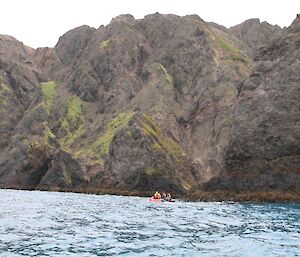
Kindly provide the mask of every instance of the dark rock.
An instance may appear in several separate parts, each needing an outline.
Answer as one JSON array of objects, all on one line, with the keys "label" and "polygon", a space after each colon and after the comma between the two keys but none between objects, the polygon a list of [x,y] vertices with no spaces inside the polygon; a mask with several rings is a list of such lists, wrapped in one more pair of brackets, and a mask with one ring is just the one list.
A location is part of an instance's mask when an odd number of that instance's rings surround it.
[{"label": "dark rock", "polygon": [[300,39],[299,34],[295,33],[297,29],[297,18],[287,30],[286,34],[258,52],[259,62],[250,77],[243,85],[234,114],[234,121],[231,129],[229,145],[225,157],[225,171],[222,176],[209,182],[206,188],[210,188],[243,191],[276,190],[300,190],[300,147],[300,122],[300,89],[299,85],[300,79],[299,73],[300,65],[299,61],[300,57],[299,47],[297,45]]},{"label": "dark rock", "polygon": [[85,180],[84,174],[80,166],[76,160],[72,158],[70,154],[60,150],[53,157],[47,171],[42,178],[38,184],[37,188],[44,189],[75,189],[82,185]]},{"label": "dark rock", "polygon": [[66,65],[71,65],[80,55],[85,48],[89,41],[91,36],[95,31],[96,29],[90,27],[85,25],[86,26],[81,26],[70,31],[65,34],[59,38],[59,40],[55,47],[55,51],[56,51],[58,56],[62,63]]}]

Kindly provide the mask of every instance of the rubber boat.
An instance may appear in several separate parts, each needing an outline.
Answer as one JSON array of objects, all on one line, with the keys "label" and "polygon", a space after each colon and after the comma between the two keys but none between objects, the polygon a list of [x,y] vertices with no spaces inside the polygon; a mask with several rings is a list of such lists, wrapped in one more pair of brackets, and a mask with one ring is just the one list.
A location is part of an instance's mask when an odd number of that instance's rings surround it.
[{"label": "rubber boat", "polygon": [[[150,202],[169,202],[171,201],[165,201],[161,199],[156,199],[153,197],[152,197],[148,199]],[[173,198],[171,202],[174,202],[176,201],[174,200]]]},{"label": "rubber boat", "polygon": [[162,202],[162,199],[156,199],[153,197],[152,197],[148,199],[150,202]]}]

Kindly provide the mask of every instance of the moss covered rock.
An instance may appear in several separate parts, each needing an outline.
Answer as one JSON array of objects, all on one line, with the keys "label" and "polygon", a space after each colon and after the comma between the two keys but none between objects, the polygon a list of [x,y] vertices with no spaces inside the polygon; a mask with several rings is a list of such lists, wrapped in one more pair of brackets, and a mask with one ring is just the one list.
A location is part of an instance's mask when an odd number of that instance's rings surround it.
[{"label": "moss covered rock", "polygon": [[188,161],[183,150],[175,140],[167,136],[156,122],[150,116],[140,112],[135,112],[131,113],[127,112],[119,115],[109,124],[108,128],[113,128],[113,132],[109,141],[109,144],[105,145],[107,152],[101,152],[101,148],[99,148],[99,155],[104,157],[104,170],[92,179],[92,185],[96,187],[108,188],[113,187],[123,190],[137,190],[141,192],[150,192],[156,190],[166,190],[176,194],[182,194],[190,189],[190,185],[194,185],[194,178],[191,173]]}]

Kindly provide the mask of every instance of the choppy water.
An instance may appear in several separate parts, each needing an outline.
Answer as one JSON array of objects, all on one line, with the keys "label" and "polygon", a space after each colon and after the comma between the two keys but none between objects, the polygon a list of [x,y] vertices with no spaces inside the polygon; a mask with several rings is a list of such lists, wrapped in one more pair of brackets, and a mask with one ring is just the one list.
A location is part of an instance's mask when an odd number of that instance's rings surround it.
[{"label": "choppy water", "polygon": [[212,203],[187,203],[183,202],[169,203],[148,203],[147,198],[112,196],[102,196],[66,193],[15,191],[11,190],[0,190],[0,256],[147,256],[239,256],[300,256],[300,204],[244,204]]}]

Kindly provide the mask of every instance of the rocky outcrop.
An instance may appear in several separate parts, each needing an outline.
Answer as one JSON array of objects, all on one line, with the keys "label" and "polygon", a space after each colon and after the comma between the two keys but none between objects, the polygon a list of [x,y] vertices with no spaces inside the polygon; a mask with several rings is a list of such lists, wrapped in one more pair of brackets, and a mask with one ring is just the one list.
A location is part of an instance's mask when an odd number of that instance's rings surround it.
[{"label": "rocky outcrop", "polygon": [[283,198],[285,193],[298,192],[298,201],[300,188],[300,133],[299,129],[300,123],[300,83],[299,71],[300,67],[300,47],[299,16],[280,39],[275,40],[269,45],[260,49],[257,54],[256,61],[256,67],[252,72],[247,80],[240,85],[238,101],[234,113],[234,120],[231,128],[229,144],[225,156],[225,166],[221,176],[216,177],[205,185],[205,190],[221,190],[239,192],[247,191],[252,193],[259,192],[280,192]]},{"label": "rocky outcrop", "polygon": [[60,150],[51,158],[51,162],[48,165],[47,172],[43,176],[39,182],[37,186],[38,189],[57,190],[62,190],[60,189],[69,190],[77,190],[82,187],[85,181],[85,177],[79,164],[69,153]]},{"label": "rocky outcrop", "polygon": [[[26,47],[15,39],[8,36],[0,36],[0,130],[1,134],[0,141],[0,146],[1,172],[3,174],[7,174],[12,172],[16,172],[17,168],[13,170],[8,169],[7,167],[19,166],[21,161],[27,158],[21,153],[23,153],[22,149],[16,150],[17,149],[12,150],[12,155],[14,155],[19,162],[15,164],[10,161],[7,154],[7,150],[12,146],[12,142],[17,135],[16,134],[15,129],[33,100],[37,91],[36,85],[38,84],[39,78],[39,74],[35,65],[34,65],[30,54],[33,50]],[[12,173],[8,175],[12,178]],[[17,185],[19,182],[14,181]]]},{"label": "rocky outcrop", "polygon": [[[143,113],[136,113],[127,113],[120,115],[110,124],[111,128],[117,122],[121,122],[122,124],[115,132],[106,156],[102,173],[98,174],[92,179],[98,184],[109,189],[114,187],[123,190],[134,190],[150,192],[154,189],[162,191],[168,189],[181,195],[195,184],[195,178],[191,171],[188,158],[182,147],[172,138],[166,135],[152,118]],[[128,122],[126,125],[122,123]]]},{"label": "rocky outcrop", "polygon": [[[137,21],[130,15],[122,15],[113,19],[110,24],[96,29],[85,26],[79,27],[64,34],[54,48],[30,49],[14,39],[6,36],[0,40],[0,53],[5,52],[0,58],[1,86],[0,90],[1,124],[0,183],[1,187],[138,194],[148,194],[154,190],[165,190],[181,196],[189,192],[197,192],[201,184],[201,190],[258,190],[269,185],[279,190],[298,189],[290,180],[299,181],[297,157],[292,141],[297,143],[297,138],[284,139],[284,124],[292,123],[297,127],[297,103],[292,104],[297,98],[297,56],[289,54],[297,48],[297,22],[275,43],[258,51],[256,64],[253,63],[251,46],[242,38],[238,39],[232,32],[216,24],[206,23],[196,15],[184,16],[154,14]],[[294,108],[289,117],[285,117],[290,104]],[[287,169],[274,170],[285,162]],[[263,138],[264,133],[270,133],[270,139]],[[297,135],[292,128],[287,135]],[[281,118],[285,118],[283,124],[276,122]],[[258,129],[260,122],[264,124],[263,129]],[[283,175],[285,182],[278,182]],[[282,93],[279,88],[286,88]]]},{"label": "rocky outcrop", "polygon": [[272,25],[266,22],[262,22],[261,23],[259,19],[250,19],[238,25],[232,27],[228,30],[232,33],[239,39],[243,42],[252,50],[252,54],[254,55],[257,50],[261,47],[263,47],[267,45],[274,39],[280,36],[282,32],[282,29],[277,25]]},{"label": "rocky outcrop", "polygon": [[89,26],[83,26],[76,28],[68,32],[59,38],[59,40],[55,47],[55,53],[56,51],[58,57],[62,63],[68,66],[72,65],[76,59],[80,58],[80,56],[84,50],[89,41],[91,36],[95,30],[94,28],[90,28]]}]

